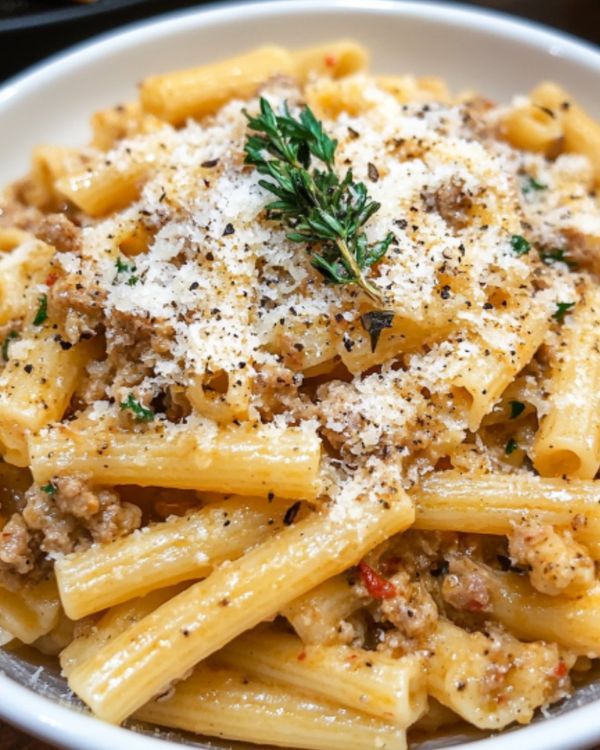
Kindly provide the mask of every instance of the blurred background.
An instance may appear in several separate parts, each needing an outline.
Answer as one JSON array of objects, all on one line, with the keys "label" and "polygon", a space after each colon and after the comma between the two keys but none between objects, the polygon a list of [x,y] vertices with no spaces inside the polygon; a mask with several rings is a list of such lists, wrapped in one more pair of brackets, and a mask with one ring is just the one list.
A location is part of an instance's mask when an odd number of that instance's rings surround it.
[{"label": "blurred background", "polygon": [[[52,53],[120,25],[176,9],[204,5],[200,0],[97,0],[91,3],[74,2],[67,0],[0,0],[0,81]],[[600,45],[600,0],[471,0],[464,0],[463,4],[495,9],[535,20],[569,32]]]}]

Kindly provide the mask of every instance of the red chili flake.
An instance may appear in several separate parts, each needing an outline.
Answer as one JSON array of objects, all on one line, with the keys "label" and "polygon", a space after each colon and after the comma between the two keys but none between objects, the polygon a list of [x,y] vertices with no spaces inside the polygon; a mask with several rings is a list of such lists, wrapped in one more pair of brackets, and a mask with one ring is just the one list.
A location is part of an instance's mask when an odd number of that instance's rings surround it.
[{"label": "red chili flake", "polygon": [[56,273],[52,272],[46,277],[45,284],[50,287],[51,286],[58,280],[58,276]]},{"label": "red chili flake", "polygon": [[298,655],[297,659],[300,661],[301,661],[305,660],[306,656],[306,652],[304,651],[303,651]]},{"label": "red chili flake", "polygon": [[386,599],[393,598],[396,594],[396,588],[392,583],[384,578],[366,563],[360,562],[358,566],[362,581],[371,597],[377,599]]},{"label": "red chili flake", "polygon": [[325,56],[324,61],[326,65],[326,66],[331,68],[335,66],[337,62],[337,60],[336,56],[330,54]]},{"label": "red chili flake", "polygon": [[565,662],[561,660],[555,668],[554,671],[554,675],[559,679],[560,679],[566,676],[568,672],[567,666]]},{"label": "red chili flake", "polygon": [[480,601],[474,599],[467,602],[466,609],[471,612],[479,612],[483,610],[485,605]]}]

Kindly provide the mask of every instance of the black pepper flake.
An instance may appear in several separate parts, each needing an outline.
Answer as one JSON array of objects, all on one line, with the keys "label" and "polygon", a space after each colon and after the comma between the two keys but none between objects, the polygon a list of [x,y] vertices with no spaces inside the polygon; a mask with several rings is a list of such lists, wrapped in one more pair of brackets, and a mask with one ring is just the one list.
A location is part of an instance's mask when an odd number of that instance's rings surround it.
[{"label": "black pepper flake", "polygon": [[466,686],[466,683],[463,681],[459,681],[458,683],[457,681],[456,687],[457,691],[461,692],[465,690]]},{"label": "black pepper flake", "polygon": [[353,339],[346,333],[344,333],[343,338],[343,344],[346,351],[351,352],[354,347],[355,343]]},{"label": "black pepper flake", "polygon": [[368,176],[371,181],[375,183],[379,180],[379,175],[380,177],[378,170],[374,164],[370,162],[368,164]]},{"label": "black pepper flake", "polygon": [[394,317],[393,311],[373,311],[363,314],[360,319],[363,327],[370,337],[371,347],[372,352],[375,352],[382,330],[387,328],[391,328]]},{"label": "black pepper flake", "polygon": [[72,348],[72,344],[70,342],[60,339],[58,343],[63,351],[66,351]]},{"label": "black pepper flake", "polygon": [[213,159],[205,161],[201,163],[201,167],[206,168],[212,168],[218,165],[219,161],[218,157],[217,159]]},{"label": "black pepper flake", "polygon": [[356,139],[360,137],[360,133],[353,128],[349,126],[348,127],[348,132],[349,134],[352,139]]},{"label": "black pepper flake", "polygon": [[405,230],[407,228],[408,224],[408,223],[406,219],[399,219],[394,221],[394,224],[398,226],[401,230]]},{"label": "black pepper flake", "polygon": [[232,234],[236,231],[232,223],[227,223],[223,232],[223,236],[227,236]]},{"label": "black pepper flake", "polygon": [[293,523],[297,516],[300,509],[301,503],[300,501],[297,501],[286,510],[283,521],[284,525],[289,526]]},{"label": "black pepper flake", "polygon": [[183,628],[181,632],[184,637],[189,637],[190,634],[188,629],[187,628]]},{"label": "black pepper flake", "polygon": [[25,372],[28,374],[30,374],[33,370],[33,365],[31,364],[26,364],[24,367]]},{"label": "black pepper flake", "polygon": [[442,299],[447,300],[451,295],[451,290],[449,285],[444,285],[441,290],[440,295]]},{"label": "black pepper flake", "polygon": [[268,502],[272,502],[274,500],[275,496],[275,494],[271,491],[267,494]]},{"label": "black pepper flake", "polygon": [[214,260],[214,256],[212,252],[208,251],[210,252],[207,252],[205,257],[207,261],[212,261]]},{"label": "black pepper flake", "polygon": [[442,560],[434,569],[430,569],[430,573],[433,577],[438,578],[436,577],[444,576],[448,573],[449,569],[449,564],[446,560]]},{"label": "black pepper flake", "polygon": [[224,598],[218,602],[221,607],[225,607],[229,606],[230,603],[228,599],[226,598]]},{"label": "black pepper flake", "polygon": [[199,282],[195,281],[189,286],[189,291],[193,291],[197,289],[199,286]]}]

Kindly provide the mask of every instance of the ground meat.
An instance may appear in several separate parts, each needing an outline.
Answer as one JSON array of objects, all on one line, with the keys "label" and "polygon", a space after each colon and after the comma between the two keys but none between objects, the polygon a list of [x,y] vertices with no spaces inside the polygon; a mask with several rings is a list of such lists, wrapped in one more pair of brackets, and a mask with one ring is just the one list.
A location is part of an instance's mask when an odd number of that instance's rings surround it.
[{"label": "ground meat", "polygon": [[35,557],[30,545],[31,540],[30,533],[20,514],[15,513],[6,524],[0,533],[0,562],[10,570],[20,575],[24,575],[30,572],[34,565]]},{"label": "ground meat", "polygon": [[135,530],[141,525],[142,515],[140,508],[133,504],[120,501],[119,497],[115,492],[103,489],[92,491],[82,479],[75,477],[65,477],[54,480],[55,493],[50,494],[34,485],[27,493],[27,504],[23,513],[23,519],[29,528],[39,531],[43,537],[39,548],[51,556],[68,553],[88,545],[93,542],[108,543]]},{"label": "ground meat", "polygon": [[61,252],[78,252],[80,245],[80,238],[81,230],[67,218],[64,214],[54,213],[46,216],[41,220],[36,230],[36,236],[48,244],[51,245]]},{"label": "ground meat", "polygon": [[89,282],[84,285],[77,274],[70,274],[59,277],[49,289],[48,298],[48,314],[54,320],[61,323],[65,333],[64,337],[70,344],[76,344],[83,337],[91,337],[99,330],[103,321],[102,303],[106,293],[95,287]]},{"label": "ground meat", "polygon": [[513,564],[530,567],[530,580],[533,587],[543,593],[550,595],[568,594],[575,595],[584,591],[595,582],[595,566],[586,549],[575,541],[569,531],[557,532],[552,526],[533,522],[515,525],[509,536],[509,552]]},{"label": "ground meat", "polygon": [[443,600],[457,610],[472,612],[488,612],[491,608],[490,594],[488,589],[489,581],[484,567],[476,563],[465,555],[451,557],[448,562],[448,573],[444,578],[441,589]]},{"label": "ground meat", "polygon": [[383,601],[381,605],[381,614],[408,638],[419,640],[427,637],[434,628],[438,618],[438,612],[437,607],[432,597],[425,587],[420,582],[411,581],[407,574],[399,573],[391,579],[399,595],[387,600]]},{"label": "ground meat", "polygon": [[32,206],[27,206],[20,202],[14,194],[15,190],[13,188],[9,188],[7,196],[3,196],[3,200],[0,204],[0,227],[15,228],[34,232],[39,225],[43,218],[43,214],[36,208]]},{"label": "ground meat", "polygon": [[596,235],[584,233],[575,228],[568,228],[563,231],[569,250],[569,256],[580,268],[585,269],[597,275],[600,275],[600,238]]}]

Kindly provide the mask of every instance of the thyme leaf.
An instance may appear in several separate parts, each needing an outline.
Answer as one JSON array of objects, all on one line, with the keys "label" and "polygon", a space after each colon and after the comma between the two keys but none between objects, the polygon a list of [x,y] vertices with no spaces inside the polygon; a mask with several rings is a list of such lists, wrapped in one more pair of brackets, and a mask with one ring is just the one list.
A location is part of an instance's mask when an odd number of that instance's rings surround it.
[{"label": "thyme leaf", "polygon": [[[261,97],[259,116],[252,116],[245,112],[250,131],[244,147],[246,164],[252,165],[269,179],[260,179],[259,184],[276,198],[265,206],[269,218],[279,221],[289,230],[287,236],[292,242],[305,244],[311,252],[311,263],[330,284],[357,284],[378,306],[384,303],[383,292],[365,277],[368,269],[383,258],[395,236],[390,232],[381,240],[369,245],[362,228],[379,209],[380,204],[370,199],[365,184],[354,180],[351,169],[341,179],[334,170],[337,141],[329,137],[311,110],[306,106],[295,119],[285,103],[281,114],[276,114],[267,100]],[[313,159],[318,160],[323,167],[313,166]]]}]

